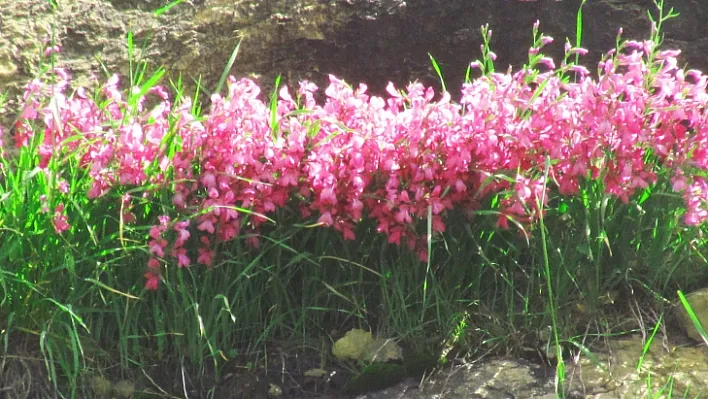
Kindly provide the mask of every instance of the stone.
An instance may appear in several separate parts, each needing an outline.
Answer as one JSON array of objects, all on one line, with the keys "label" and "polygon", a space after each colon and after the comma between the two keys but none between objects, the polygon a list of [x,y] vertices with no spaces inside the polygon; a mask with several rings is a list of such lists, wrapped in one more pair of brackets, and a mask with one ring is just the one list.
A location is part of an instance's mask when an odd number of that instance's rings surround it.
[{"label": "stone", "polygon": [[[360,82],[367,84],[371,95],[384,95],[389,80],[400,88],[415,80],[440,89],[441,83],[430,62],[429,53],[437,60],[453,99],[457,99],[467,66],[480,56],[480,27],[488,23],[493,31],[492,46],[497,55],[497,70],[506,71],[508,65],[518,67],[527,61],[534,20],[541,20],[541,31],[555,38],[555,42],[543,49],[560,63],[566,38],[575,38],[577,1],[464,0],[189,0],[178,4],[160,15],[154,12],[166,2],[154,0],[60,0],[55,8],[47,0],[0,0],[0,87],[9,94],[6,111],[0,111],[0,124],[4,129],[6,146],[12,145],[8,136],[25,84],[37,75],[45,61],[40,58],[48,40],[54,38],[63,48],[59,64],[72,72],[74,86],[87,86],[92,74],[101,77],[107,72],[130,76],[126,36],[133,33],[136,61],[147,61],[149,74],[162,65],[166,71],[163,84],[182,76],[186,93],[194,93],[198,80],[202,89],[200,99],[207,104],[237,44],[242,41],[235,64],[228,72],[238,77],[252,77],[263,87],[262,96],[268,96],[278,75],[283,75],[282,83],[293,87],[306,78],[324,89],[330,73],[356,86]],[[582,61],[592,69],[603,53],[614,47],[617,29],[623,26],[625,39],[647,39],[651,28],[645,11],[656,12],[653,0],[588,1],[584,6],[583,45],[591,51]],[[692,0],[673,0],[667,3],[682,15],[664,24],[666,46],[683,50],[680,63],[708,71],[708,24],[703,23],[708,16],[708,2]],[[123,87],[130,83],[124,78]]]},{"label": "stone", "polygon": [[134,383],[128,380],[122,380],[115,384],[114,391],[118,398],[132,398],[135,391],[135,387]]},{"label": "stone", "polygon": [[352,329],[345,333],[345,336],[336,341],[333,346],[332,353],[337,359],[361,360],[365,357],[367,348],[374,340],[370,333],[360,329]]},{"label": "stone", "polygon": [[[707,346],[688,346],[678,345],[664,337],[657,335],[650,345],[645,345],[641,335],[636,334],[620,338],[610,338],[605,341],[598,341],[591,349],[594,359],[581,355],[577,360],[567,360],[565,387],[568,398],[608,399],[658,397],[670,381],[674,397],[693,397],[708,390],[708,365],[706,361],[708,350]],[[374,392],[359,395],[356,399],[386,399],[390,398],[415,399],[434,399],[442,397],[489,399],[517,398],[544,399],[554,399],[555,368],[540,365],[519,359],[505,357],[480,359],[472,363],[462,363],[439,370],[423,380],[408,379],[396,385]],[[648,350],[640,364],[646,346]]]},{"label": "stone", "polygon": [[[701,289],[693,292],[685,296],[691,308],[704,330],[708,328],[708,289]],[[698,342],[704,342],[684,306],[679,302],[676,306],[679,316],[680,323],[682,328],[691,339]]]},{"label": "stone", "polygon": [[110,381],[105,378],[101,376],[93,376],[90,381],[90,385],[93,391],[99,398],[106,397],[113,391],[113,387]]},{"label": "stone", "polygon": [[403,355],[402,352],[402,348],[392,339],[377,337],[369,344],[367,346],[364,353],[364,360],[370,362],[387,362],[395,360],[402,360]]},{"label": "stone", "polygon": [[[76,84],[85,84],[92,73],[102,76],[104,64],[110,73],[130,74],[126,36],[133,32],[137,60],[147,60],[153,72],[158,66],[165,66],[167,79],[183,76],[186,92],[193,93],[196,81],[200,79],[206,100],[218,81],[237,43],[242,42],[231,75],[256,77],[267,95],[276,77],[282,74],[284,83],[294,87],[300,80],[309,79],[323,88],[331,73],[353,84],[366,83],[371,94],[383,94],[389,81],[401,87],[415,80],[440,88],[439,79],[430,62],[428,53],[434,56],[441,68],[453,98],[457,96],[469,62],[480,57],[480,26],[488,23],[493,31],[492,46],[497,55],[497,70],[506,71],[508,65],[518,67],[527,61],[534,20],[541,20],[541,31],[556,39],[544,50],[560,64],[565,38],[575,39],[577,1],[463,0],[197,0],[185,1],[158,15],[154,11],[165,3],[157,0],[61,0],[55,9],[47,0],[0,0],[0,8],[4,10],[0,25],[0,61],[3,72],[0,81],[16,99],[23,85],[37,73],[45,41],[53,37],[63,46],[62,63],[74,74]],[[647,39],[651,28],[645,11],[656,10],[653,1],[608,0],[587,2],[584,7],[583,44],[591,53],[582,60],[592,67],[606,51],[614,48],[617,29],[623,26],[625,39]],[[703,23],[708,15],[708,2],[692,0],[673,0],[667,3],[682,15],[664,24],[666,46],[684,50],[680,61],[694,68],[708,70],[708,24]]]},{"label": "stone", "polygon": [[402,360],[402,348],[392,339],[381,337],[373,337],[371,333],[360,329],[352,329],[345,333],[345,336],[336,341],[333,346],[332,354],[339,359],[345,359],[358,361],[383,363],[395,360]]}]

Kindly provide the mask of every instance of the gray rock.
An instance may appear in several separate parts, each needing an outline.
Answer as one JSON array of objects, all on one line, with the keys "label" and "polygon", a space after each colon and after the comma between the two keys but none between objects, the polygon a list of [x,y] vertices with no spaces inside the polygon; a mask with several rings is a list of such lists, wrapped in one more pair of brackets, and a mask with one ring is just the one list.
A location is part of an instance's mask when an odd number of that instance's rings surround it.
[{"label": "gray rock", "polygon": [[[605,342],[600,342],[592,349],[595,359],[581,356],[574,360],[566,362],[566,376],[565,387],[568,398],[613,399],[655,397],[665,397],[658,395],[671,381],[673,397],[695,397],[698,393],[708,391],[708,365],[706,361],[707,350],[705,346],[678,346],[658,336],[649,346],[643,361],[639,363],[645,348],[645,343],[638,334],[629,337],[610,339]],[[516,359],[505,358],[483,360],[473,364],[462,365],[440,371],[427,378],[423,382],[410,380],[381,391],[361,395],[356,399],[432,399],[455,398],[494,399],[521,398],[552,399],[554,394],[555,369],[540,366]]]},{"label": "gray rock", "polygon": [[[207,92],[214,88],[237,42],[243,39],[236,63],[230,72],[236,75],[258,77],[267,90],[279,73],[289,85],[308,78],[323,87],[331,73],[351,83],[366,82],[373,93],[382,93],[389,80],[400,86],[414,80],[439,87],[438,77],[430,65],[428,53],[432,54],[441,66],[451,92],[456,96],[468,63],[480,56],[480,26],[489,23],[493,31],[492,46],[498,55],[497,68],[505,72],[507,65],[520,65],[527,61],[527,51],[531,43],[531,26],[536,19],[541,20],[541,30],[557,40],[545,50],[560,62],[566,36],[574,41],[578,1],[460,0],[195,0],[182,2],[159,16],[152,12],[165,2],[128,0],[60,0],[55,10],[47,0],[0,0],[0,86],[16,91],[36,72],[44,41],[53,35],[64,45],[63,61],[75,73],[77,84],[86,83],[90,72],[103,74],[101,62],[112,72],[128,75],[126,33],[134,32],[138,58],[148,60],[152,66],[165,66],[169,77],[183,76],[189,87],[200,77]],[[648,37],[650,26],[645,11],[654,7],[652,1],[607,0],[587,2],[584,9],[584,45],[592,51],[584,60],[594,64],[603,53],[614,47],[617,29],[623,26],[626,38],[643,39]],[[683,61],[695,68],[708,69],[708,37],[708,2],[693,0],[674,0],[667,3],[683,15],[665,24],[667,45],[684,49]]]},{"label": "gray rock", "polygon": [[[708,289],[702,289],[686,295],[686,299],[690,305],[691,308],[704,330],[708,328]],[[686,310],[680,302],[676,306],[679,315],[679,319],[682,328],[691,339],[698,342],[703,342],[703,340]]]}]

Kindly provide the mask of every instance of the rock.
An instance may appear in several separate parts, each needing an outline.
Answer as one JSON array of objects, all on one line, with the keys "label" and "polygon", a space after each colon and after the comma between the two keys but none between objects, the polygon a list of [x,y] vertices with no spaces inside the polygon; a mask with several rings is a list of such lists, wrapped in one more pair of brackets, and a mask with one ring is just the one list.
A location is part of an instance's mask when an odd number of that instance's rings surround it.
[{"label": "rock", "polygon": [[[686,299],[690,305],[691,308],[701,325],[704,329],[708,328],[708,289],[702,289],[686,295]],[[679,316],[680,323],[682,328],[691,339],[698,342],[703,342],[703,339],[700,335],[684,306],[679,302],[676,306]]]},{"label": "rock", "polygon": [[464,377],[468,384],[458,386],[453,392],[461,397],[505,398],[510,395],[519,396],[523,392],[527,393],[522,397],[544,397],[547,393],[547,382],[538,379],[535,375],[535,367],[529,364],[507,359],[500,359],[489,362],[483,367],[471,368]]},{"label": "rock", "polygon": [[368,362],[377,362],[382,363],[394,360],[402,360],[402,348],[392,339],[381,337],[374,338],[371,333],[358,329],[352,329],[345,334],[345,336],[335,342],[332,351],[333,355],[339,359],[344,359]]},{"label": "rock", "polygon": [[598,347],[594,352],[602,368],[589,358],[584,357],[576,364],[571,366],[568,371],[569,381],[569,390],[583,393],[587,398],[614,398],[655,397],[668,382],[672,382],[673,397],[694,397],[697,392],[705,392],[708,387],[708,367],[706,363],[706,346],[690,347],[676,346],[657,335],[639,364],[646,345],[638,334],[625,338],[608,341],[610,347]]},{"label": "rock", "polygon": [[[560,64],[565,38],[575,38],[577,1],[476,0],[473,5],[467,0],[186,0],[158,15],[154,12],[166,2],[155,0],[61,0],[55,7],[47,0],[0,0],[0,87],[8,92],[8,106],[0,114],[4,145],[11,148],[10,128],[17,113],[24,85],[49,64],[41,55],[52,38],[63,47],[58,64],[72,72],[74,86],[86,86],[93,75],[104,77],[106,72],[130,76],[127,39],[128,32],[133,34],[135,62],[148,62],[147,77],[160,66],[165,67],[164,85],[183,77],[184,92],[193,95],[197,81],[202,89],[200,99],[207,105],[235,47],[242,40],[235,64],[228,72],[238,77],[253,77],[262,87],[262,97],[269,94],[278,75],[283,75],[282,83],[294,87],[302,80],[309,80],[324,89],[331,73],[355,86],[361,82],[367,84],[370,95],[384,95],[388,81],[400,88],[416,80],[440,90],[441,84],[427,54],[434,55],[454,99],[458,99],[468,63],[480,57],[481,38],[479,28],[488,22],[493,32],[492,47],[497,55],[497,70],[506,71],[508,65],[518,67],[527,62],[534,20],[541,20],[541,31],[556,39],[543,50]],[[584,6],[583,45],[591,52],[581,60],[593,70],[601,55],[614,47],[617,29],[623,26],[625,39],[648,39],[650,24],[645,11],[656,9],[652,0],[588,1]],[[708,23],[708,1],[673,0],[668,3],[682,16],[664,23],[665,46],[683,50],[679,65],[708,71]],[[123,86],[129,85],[128,79],[122,79]]]},{"label": "rock", "polygon": [[117,382],[114,388],[114,391],[118,398],[131,398],[135,391],[135,385],[131,381],[125,380]]},{"label": "rock", "polygon": [[101,376],[93,376],[90,381],[90,385],[95,394],[100,398],[108,397],[111,393],[113,389],[111,382],[105,378]]},{"label": "rock", "polygon": [[366,354],[366,351],[369,346],[374,340],[371,333],[358,329],[352,329],[346,333],[344,337],[336,341],[333,346],[332,354],[339,359],[359,360],[363,360]]},{"label": "rock", "polygon": [[[53,36],[63,46],[62,63],[74,74],[77,85],[86,83],[91,73],[103,76],[102,63],[112,73],[129,74],[126,34],[134,33],[135,59],[147,61],[153,71],[160,65],[167,69],[166,79],[184,76],[186,92],[193,93],[194,82],[200,78],[207,95],[214,88],[239,40],[243,41],[231,74],[258,77],[267,94],[277,75],[284,75],[283,83],[293,85],[307,78],[324,88],[331,73],[353,84],[367,83],[372,94],[383,94],[389,80],[400,87],[415,79],[440,88],[440,82],[430,63],[428,52],[437,59],[453,96],[457,95],[469,62],[480,57],[480,27],[488,22],[493,31],[492,46],[497,55],[496,68],[505,72],[507,65],[519,66],[527,62],[533,21],[541,20],[541,31],[557,40],[544,49],[560,63],[566,37],[575,39],[577,1],[476,0],[473,5],[467,0],[194,0],[182,2],[159,15],[153,12],[165,2],[154,0],[64,0],[54,8],[45,0],[0,0],[3,17],[0,21],[0,85],[11,90],[11,96],[19,96],[21,87],[37,73],[45,40]],[[652,0],[589,1],[584,5],[583,45],[591,51],[584,59],[586,63],[595,64],[604,52],[614,48],[617,29],[623,26],[626,39],[647,39],[650,31],[646,10],[656,11]],[[673,0],[666,3],[682,15],[665,23],[666,45],[684,50],[681,62],[693,68],[708,69],[708,24],[703,23],[708,15],[708,3],[694,0]]]},{"label": "rock", "polygon": [[368,362],[388,362],[394,360],[402,360],[402,349],[393,339],[381,338],[375,338],[367,347],[364,352],[364,360]]},{"label": "rock", "polygon": [[[672,384],[673,397],[693,397],[708,390],[708,366],[705,361],[708,351],[705,346],[683,347],[668,341],[657,335],[640,362],[646,346],[639,334],[622,338],[610,338],[606,341],[600,341],[591,349],[595,359],[582,355],[577,362],[567,361],[565,387],[568,398],[608,399],[658,397],[663,388],[666,394],[668,382]],[[555,369],[517,359],[507,358],[490,358],[480,360],[473,364],[460,364],[440,370],[424,380],[408,379],[394,386],[378,391],[359,395],[356,399],[433,399],[442,397],[492,399],[513,398],[546,399],[554,398]]]},{"label": "rock", "polygon": [[390,398],[421,399],[431,399],[443,397],[460,398],[501,399],[511,398],[552,399],[553,395],[552,376],[548,373],[544,373],[544,368],[524,361],[503,358],[489,360],[474,364],[459,365],[449,369],[444,369],[423,381],[410,379],[397,385],[386,389],[357,396],[357,399],[385,399]]}]

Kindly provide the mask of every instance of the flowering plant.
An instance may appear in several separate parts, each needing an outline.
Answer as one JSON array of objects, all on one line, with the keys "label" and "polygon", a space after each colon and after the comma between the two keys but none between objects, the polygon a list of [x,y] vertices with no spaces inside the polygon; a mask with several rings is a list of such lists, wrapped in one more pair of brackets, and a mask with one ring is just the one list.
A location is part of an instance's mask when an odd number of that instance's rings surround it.
[{"label": "flowering plant", "polygon": [[[260,89],[252,80],[229,77],[227,95],[212,94],[210,111],[203,119],[194,115],[189,97],[174,107],[163,87],[133,88],[126,100],[120,91],[118,76],[113,75],[93,98],[84,87],[67,96],[70,80],[68,73],[57,67],[54,82],[35,80],[26,87],[24,107],[15,128],[15,145],[27,147],[38,133],[39,168],[45,169],[56,159],[73,158],[89,177],[88,198],[103,198],[114,189],[120,191],[123,223],[135,221],[131,188],[146,187],[143,198],[163,189],[169,190],[173,207],[149,231],[147,289],[157,289],[162,262],[173,258],[181,268],[195,262],[212,266],[216,243],[227,242],[248,231],[250,244],[257,248],[259,227],[278,209],[293,203],[303,218],[316,218],[316,225],[332,227],[347,239],[355,239],[354,226],[368,217],[391,243],[406,244],[424,260],[429,255],[419,225],[430,216],[433,233],[445,232],[447,211],[459,208],[472,215],[490,195],[498,198],[498,226],[508,229],[510,221],[531,228],[554,191],[563,196],[575,196],[585,181],[600,181],[606,193],[626,202],[637,192],[656,183],[658,169],[669,171],[673,189],[685,199],[684,223],[697,226],[708,218],[708,182],[704,176],[708,165],[706,115],[706,76],[696,70],[683,71],[677,67],[678,50],[656,51],[654,41],[625,41],[598,64],[598,78],[592,78],[586,68],[567,62],[570,56],[587,52],[566,43],[566,56],[559,68],[539,51],[553,39],[539,34],[535,24],[529,65],[514,73],[494,73],[491,59],[473,63],[484,75],[463,85],[459,104],[445,91],[437,97],[433,89],[414,82],[401,92],[389,83],[386,98],[368,95],[365,84],[354,89],[332,75],[323,105],[315,102],[316,85],[301,81],[295,97],[283,86],[271,108],[259,99]],[[71,227],[59,195],[52,214],[55,231],[60,234]],[[157,106],[147,109],[146,96],[156,96]],[[193,254],[187,243],[193,237],[199,248]],[[547,181],[543,178],[546,159],[551,159]],[[62,169],[52,175],[60,182]],[[68,191],[65,180],[58,187]],[[41,131],[34,125],[41,120]]]}]

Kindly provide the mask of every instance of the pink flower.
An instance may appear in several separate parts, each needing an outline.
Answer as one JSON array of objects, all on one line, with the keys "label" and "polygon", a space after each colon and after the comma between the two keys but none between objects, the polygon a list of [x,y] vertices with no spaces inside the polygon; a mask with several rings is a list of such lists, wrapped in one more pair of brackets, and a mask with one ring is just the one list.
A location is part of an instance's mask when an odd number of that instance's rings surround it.
[{"label": "pink flower", "polygon": [[177,237],[174,244],[177,248],[183,246],[185,242],[189,239],[190,235],[189,231],[187,229],[190,223],[189,221],[183,221],[175,223],[174,229],[177,233]]},{"label": "pink flower", "polygon": [[325,226],[332,226],[334,223],[331,213],[327,212],[325,212],[325,213],[321,215],[317,222]]},{"label": "pink flower", "polygon": [[155,255],[161,258],[164,258],[164,249],[167,245],[167,241],[163,239],[158,239],[160,240],[151,240],[148,244],[150,253]]},{"label": "pink flower", "polygon": [[205,231],[212,234],[215,232],[215,228],[211,219],[204,219],[197,227],[197,229],[201,231]]},{"label": "pink flower", "polygon": [[190,266],[191,262],[189,258],[186,254],[186,249],[184,248],[178,248],[173,250],[172,256],[177,259],[178,263],[178,267],[185,267]]},{"label": "pink flower", "polygon": [[225,223],[220,225],[218,230],[217,235],[222,241],[228,241],[238,236],[239,231],[237,227],[232,223]]},{"label": "pink flower", "polygon": [[55,46],[48,47],[45,49],[44,54],[45,57],[48,57],[53,54],[61,52],[61,46],[59,45],[53,45]]},{"label": "pink flower", "polygon": [[157,275],[151,272],[145,272],[144,276],[146,280],[145,285],[145,289],[152,291],[156,291],[157,290],[159,285],[160,279],[159,275]]},{"label": "pink flower", "polygon": [[160,239],[162,237],[162,233],[165,229],[161,226],[152,226],[149,231],[149,236],[156,240]]},{"label": "pink flower", "polygon": [[148,268],[153,271],[159,271],[160,267],[160,265],[159,261],[155,258],[150,258],[147,264]]},{"label": "pink flower", "polygon": [[213,258],[215,254],[214,251],[210,250],[206,248],[201,247],[197,249],[199,254],[197,261],[199,263],[208,266],[212,266],[212,264]]},{"label": "pink flower", "polygon": [[166,228],[169,223],[171,219],[168,215],[162,215],[158,216],[158,219],[162,228]]},{"label": "pink flower", "polygon": [[60,179],[57,184],[58,191],[64,194],[68,194],[69,192],[69,185],[67,181],[63,179]]},{"label": "pink flower", "polygon": [[42,194],[39,199],[40,199],[41,205],[40,212],[44,214],[49,212],[49,207],[47,201],[46,195]]},{"label": "pink flower", "polygon": [[[93,99],[83,88],[68,96],[69,77],[66,71],[57,70],[54,84],[37,79],[27,84],[21,116],[15,126],[17,145],[30,145],[38,125],[44,134],[36,155],[42,168],[73,153],[87,177],[89,198],[105,197],[118,187],[120,192],[148,186],[141,194],[147,204],[164,190],[172,190],[175,214],[159,216],[159,223],[149,229],[149,253],[163,258],[167,247],[180,268],[190,264],[184,246],[191,237],[188,220],[197,212],[195,223],[201,242],[196,262],[211,266],[214,254],[212,243],[234,240],[245,229],[249,245],[258,246],[260,230],[270,217],[288,206],[304,218],[315,218],[323,228],[331,228],[350,241],[358,224],[369,217],[389,242],[406,246],[421,257],[426,252],[424,224],[431,208],[434,234],[445,232],[451,209],[471,214],[483,207],[481,199],[498,195],[499,227],[508,228],[510,220],[530,228],[545,210],[549,196],[574,196],[593,180],[608,194],[626,202],[639,191],[652,186],[668,170],[673,190],[682,194],[686,208],[684,223],[698,226],[708,218],[708,186],[701,177],[708,169],[708,130],[701,127],[708,116],[708,77],[697,71],[680,71],[675,50],[658,51],[654,65],[649,53],[655,50],[652,41],[627,42],[618,53],[608,52],[595,79],[585,67],[564,63],[557,71],[490,73],[463,85],[460,103],[417,82],[400,89],[389,83],[385,98],[369,96],[366,85],[352,86],[331,75],[321,103],[316,102],[316,85],[301,81],[295,99],[285,87],[279,90],[275,112],[260,97],[260,89],[252,80],[229,77],[227,95],[213,94],[211,111],[203,119],[191,114],[191,100],[173,106],[165,89],[157,86],[147,94],[156,100],[149,110],[144,95],[129,105],[116,76],[110,78]],[[535,47],[529,53],[536,54],[553,39],[538,32],[538,21],[534,26]],[[56,231],[69,228],[62,204],[53,221]],[[123,200],[124,221],[134,220],[130,201]],[[162,142],[169,133],[178,144],[167,153]],[[565,47],[566,56],[586,54],[568,42]],[[76,188],[59,179],[57,188],[60,195]],[[544,56],[535,62],[555,70],[554,60]],[[550,157],[548,182],[540,179]],[[149,285],[157,288],[158,277],[149,277]],[[152,268],[159,271],[159,261],[153,257]],[[571,80],[560,77],[568,73],[575,74]],[[483,69],[480,61],[469,66]],[[243,209],[253,213],[244,218]]]},{"label": "pink flower", "polygon": [[172,201],[175,206],[179,208],[185,208],[186,206],[185,197],[182,193],[178,192],[173,196],[173,200]]},{"label": "pink flower", "polygon": [[53,221],[54,228],[56,233],[60,234],[65,231],[66,231],[71,227],[68,223],[68,217],[63,214],[64,210],[64,204],[60,203],[55,209]]},{"label": "pink flower", "polygon": [[259,248],[260,246],[260,240],[258,236],[252,236],[247,238],[246,237],[246,241],[249,246],[253,248]]}]

